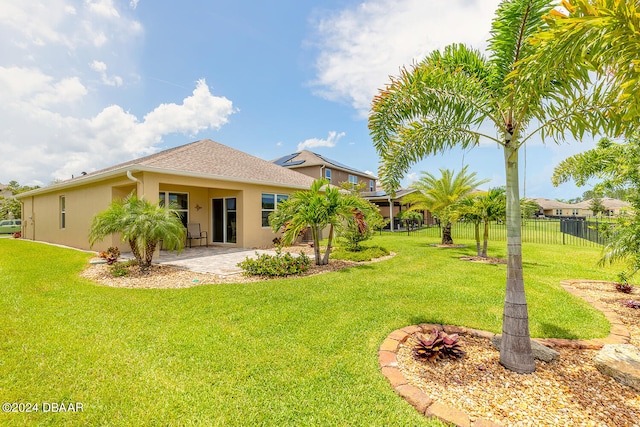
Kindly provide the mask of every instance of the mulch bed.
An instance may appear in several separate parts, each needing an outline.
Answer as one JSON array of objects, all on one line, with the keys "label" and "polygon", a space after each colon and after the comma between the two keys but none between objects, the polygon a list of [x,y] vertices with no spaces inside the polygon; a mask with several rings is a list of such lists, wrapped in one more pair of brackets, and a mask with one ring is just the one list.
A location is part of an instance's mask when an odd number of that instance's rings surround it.
[{"label": "mulch bed", "polygon": [[[485,338],[461,336],[460,340],[467,356],[459,361],[443,360],[432,362],[417,360],[412,352],[414,338],[410,338],[397,349],[398,367],[408,381],[436,401],[463,411],[469,415],[471,421],[481,418],[490,420],[505,426],[640,426],[640,394],[634,390],[601,373],[595,368],[593,360],[598,350],[555,348],[561,354],[558,360],[548,363],[536,361],[536,370],[533,374],[520,375],[507,370],[499,364],[499,351]],[[640,309],[627,308],[622,304],[630,299],[638,299],[639,292],[636,288],[631,295],[616,291],[613,282],[572,282],[582,293],[603,303],[607,309],[614,310],[631,334],[630,343],[638,347],[640,343]]]}]

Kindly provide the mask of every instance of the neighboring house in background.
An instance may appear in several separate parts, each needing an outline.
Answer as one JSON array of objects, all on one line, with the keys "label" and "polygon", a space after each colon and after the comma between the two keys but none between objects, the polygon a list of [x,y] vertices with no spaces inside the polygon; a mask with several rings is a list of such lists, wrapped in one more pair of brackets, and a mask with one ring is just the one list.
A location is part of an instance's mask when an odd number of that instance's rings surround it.
[{"label": "neighboring house in background", "polygon": [[[362,196],[369,201],[377,206],[382,216],[390,221],[389,225],[387,226],[391,231],[398,230],[402,225],[397,217],[400,212],[408,209],[408,206],[403,202],[403,198],[408,194],[412,193],[419,190],[413,189],[399,189],[394,197],[389,196],[385,191],[363,192]],[[432,225],[436,223],[430,211],[422,211],[423,223],[427,225]]]},{"label": "neighboring house in background", "polygon": [[[199,223],[202,230],[208,232],[209,244],[221,244],[240,247],[270,247],[275,236],[268,225],[267,216],[276,209],[278,202],[286,199],[294,191],[310,189],[312,178],[207,139],[180,146],[18,195],[22,205],[22,230],[23,238],[61,244],[89,250],[88,233],[93,217],[107,208],[114,199],[123,198],[134,191],[141,197],[161,203],[176,202],[184,224]],[[110,246],[122,246],[119,236],[113,236],[95,244],[94,250],[104,250]]]},{"label": "neighboring house in background", "polygon": [[[573,204],[542,198],[531,199],[540,206],[538,214],[547,217],[594,217],[593,212],[590,207],[592,199]],[[618,215],[630,207],[629,203],[621,200],[610,198],[600,198],[601,202],[609,212],[607,216],[613,217]]]},{"label": "neighboring house in background", "polygon": [[[630,208],[631,204],[627,202],[618,199],[610,198],[601,198],[600,200],[603,206],[607,209],[608,213],[604,216],[614,217],[618,216],[626,210]],[[582,216],[586,216],[589,217],[594,216],[592,211],[590,207],[593,199],[589,199],[574,205],[579,208],[583,214]]]},{"label": "neighboring house in background", "polygon": [[365,172],[359,171],[343,164],[316,153],[306,150],[287,155],[274,160],[273,163],[286,168],[291,169],[315,179],[325,178],[329,179],[330,184],[337,186],[344,182],[364,185],[364,191],[371,192],[376,191],[376,177]]},{"label": "neighboring house in background", "polygon": [[13,193],[12,192],[8,186],[0,183],[0,197],[7,198],[13,197]]}]

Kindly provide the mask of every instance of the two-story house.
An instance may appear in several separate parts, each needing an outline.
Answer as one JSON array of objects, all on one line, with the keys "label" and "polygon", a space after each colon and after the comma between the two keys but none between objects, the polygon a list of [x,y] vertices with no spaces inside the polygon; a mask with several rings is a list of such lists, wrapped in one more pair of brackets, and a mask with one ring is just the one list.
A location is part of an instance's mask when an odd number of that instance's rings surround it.
[{"label": "two-story house", "polygon": [[331,185],[339,186],[342,182],[348,182],[357,185],[359,184],[364,186],[363,191],[372,192],[376,192],[376,183],[377,177],[366,172],[362,172],[319,154],[306,150],[298,152],[281,157],[272,161],[277,165],[291,169],[315,179],[325,178],[329,180]]}]

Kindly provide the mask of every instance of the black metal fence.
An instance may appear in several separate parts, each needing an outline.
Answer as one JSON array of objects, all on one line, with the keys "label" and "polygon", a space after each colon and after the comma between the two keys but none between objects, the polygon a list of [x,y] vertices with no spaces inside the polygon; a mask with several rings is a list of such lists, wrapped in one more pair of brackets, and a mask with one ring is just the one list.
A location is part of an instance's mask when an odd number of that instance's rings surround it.
[{"label": "black metal fence", "polygon": [[[549,244],[559,244],[581,246],[596,246],[603,245],[607,242],[600,231],[601,223],[596,219],[592,220],[568,218],[560,219],[530,219],[523,221],[521,230],[522,242]],[[452,225],[452,239],[466,239],[471,240],[475,239],[475,229],[473,223],[463,222],[457,222]],[[441,237],[441,230],[439,226],[429,226],[412,229],[402,229],[395,231],[416,235],[422,235],[436,238]],[[502,222],[491,222],[489,228],[489,241],[506,241],[506,225]],[[482,239],[483,225],[481,224],[480,233]]]}]

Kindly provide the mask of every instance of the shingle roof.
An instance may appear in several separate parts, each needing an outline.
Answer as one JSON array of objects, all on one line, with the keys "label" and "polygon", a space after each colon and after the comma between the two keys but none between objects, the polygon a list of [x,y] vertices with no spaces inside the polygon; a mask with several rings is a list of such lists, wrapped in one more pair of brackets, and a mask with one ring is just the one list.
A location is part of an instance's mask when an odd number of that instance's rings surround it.
[{"label": "shingle roof", "polygon": [[575,205],[562,202],[556,200],[552,200],[544,198],[537,198],[532,200],[539,205],[543,209],[570,209],[575,208]]},{"label": "shingle roof", "polygon": [[[365,192],[361,193],[362,197],[368,200],[383,200],[385,201],[389,199],[389,196],[386,191],[382,190],[372,192]],[[396,196],[391,198],[394,200],[397,200],[401,198],[410,193],[418,191],[414,189],[407,189],[401,188],[396,191]]]},{"label": "shingle roof", "polygon": [[[629,207],[632,205],[627,202],[618,199],[610,198],[600,198],[601,202],[604,207],[608,209],[613,209]],[[578,208],[585,209],[590,209],[593,199],[589,199],[576,204],[574,205]]]},{"label": "shingle roof", "polygon": [[306,150],[302,150],[302,151],[283,156],[272,161],[275,164],[288,168],[304,167],[311,166],[330,165],[337,168],[356,173],[360,175],[368,176],[372,179],[377,179],[376,177],[368,173],[364,172],[358,170],[322,155]]},{"label": "shingle roof", "polygon": [[263,181],[278,184],[290,184],[296,186],[310,186],[313,180],[308,176],[276,166],[272,163],[246,153],[208,139],[198,141],[180,146],[94,172],[88,175],[101,173],[127,166],[138,165],[156,168],[187,172],[193,172],[220,177],[251,181]]},{"label": "shingle roof", "polygon": [[269,185],[298,188],[309,188],[313,182],[312,178],[298,172],[281,167],[267,161],[208,139],[206,139],[173,148],[96,171],[34,191],[38,192],[46,192],[49,187],[59,188],[92,181],[99,180],[101,175],[109,175],[120,171],[124,173],[128,170],[156,170],[160,173],[169,173],[199,176],[238,182],[263,183]]}]

